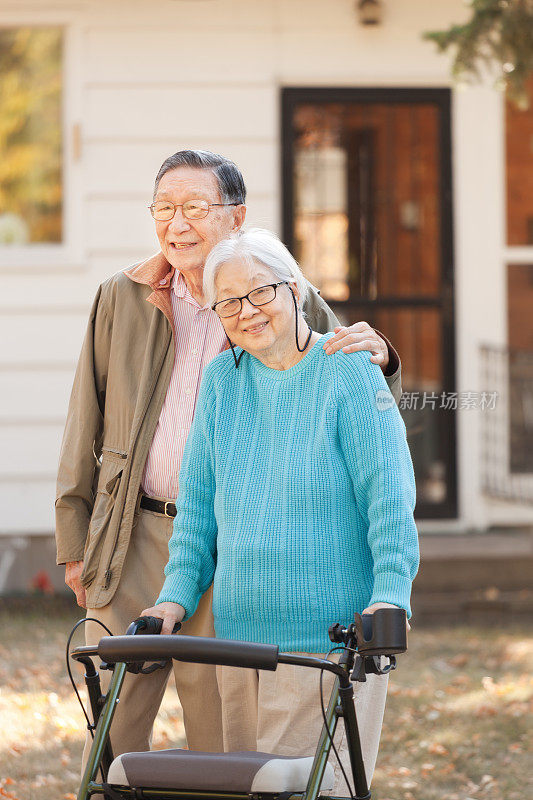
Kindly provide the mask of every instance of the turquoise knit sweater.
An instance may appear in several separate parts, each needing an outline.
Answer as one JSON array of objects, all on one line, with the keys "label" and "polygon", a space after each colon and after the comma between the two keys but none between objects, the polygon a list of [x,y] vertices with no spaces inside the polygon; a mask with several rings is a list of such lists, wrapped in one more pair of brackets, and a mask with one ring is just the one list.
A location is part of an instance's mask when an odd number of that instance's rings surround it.
[{"label": "turquoise knit sweater", "polygon": [[405,427],[379,367],[370,362],[370,352],[325,354],[322,345],[333,334],[325,334],[295,366],[285,371],[270,369],[246,352],[236,370],[231,352],[223,352],[206,367],[179,477],[180,490],[164,585],[157,602],[172,601],[184,606],[187,618],[194,613],[201,595],[214,580],[213,610],[217,637],[278,644],[282,650],[322,653],[329,649],[328,626],[334,622],[348,623],[369,604],[380,601],[401,605],[410,614],[410,590],[418,565],[418,541],[414,520],[415,484]]}]

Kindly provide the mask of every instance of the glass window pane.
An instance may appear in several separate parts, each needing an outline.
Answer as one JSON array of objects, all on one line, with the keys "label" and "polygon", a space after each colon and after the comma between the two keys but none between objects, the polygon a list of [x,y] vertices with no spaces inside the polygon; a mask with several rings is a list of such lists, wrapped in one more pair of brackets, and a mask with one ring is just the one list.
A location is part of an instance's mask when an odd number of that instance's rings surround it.
[{"label": "glass window pane", "polygon": [[404,393],[401,414],[406,424],[410,449],[414,464],[417,486],[417,503],[430,506],[447,501],[447,483],[446,464],[448,457],[448,444],[450,416],[455,414],[454,397],[443,384],[441,323],[440,312],[436,310],[410,309],[383,309],[375,315],[375,326],[389,335],[402,359],[402,386]]},{"label": "glass window pane", "polygon": [[62,31],[56,28],[27,28],[0,28],[0,192],[0,245],[42,243],[59,243],[62,239],[62,132],[61,107],[62,81]]},{"label": "glass window pane", "polygon": [[295,227],[295,253],[308,277],[330,301],[356,300],[358,296],[373,299],[388,296],[437,296],[440,292],[440,251],[439,110],[435,105],[424,103],[402,104],[387,103],[303,104],[294,113],[295,151]]},{"label": "glass window pane", "polygon": [[521,110],[509,101],[506,105],[506,166],[507,188],[507,240],[509,245],[533,245],[533,78],[528,82],[529,109]]},{"label": "glass window pane", "polygon": [[518,350],[528,350],[533,353],[533,317],[532,313],[533,305],[533,264],[514,264],[507,267],[507,291],[508,343],[510,348]]},{"label": "glass window pane", "polygon": [[508,266],[507,277],[509,358],[508,366],[509,416],[509,436],[510,472],[533,473],[533,318],[531,312],[533,305],[533,265],[515,264]]},{"label": "glass window pane", "polygon": [[417,502],[427,510],[447,501],[450,481],[447,471],[450,454],[450,427],[459,402],[458,395],[445,386],[443,374],[442,357],[443,348],[440,310],[413,309],[408,307],[384,308],[354,307],[350,311],[350,320],[340,318],[345,323],[363,319],[388,336],[401,356],[402,364],[402,395],[401,414],[406,425],[409,445],[414,465],[417,487]]}]

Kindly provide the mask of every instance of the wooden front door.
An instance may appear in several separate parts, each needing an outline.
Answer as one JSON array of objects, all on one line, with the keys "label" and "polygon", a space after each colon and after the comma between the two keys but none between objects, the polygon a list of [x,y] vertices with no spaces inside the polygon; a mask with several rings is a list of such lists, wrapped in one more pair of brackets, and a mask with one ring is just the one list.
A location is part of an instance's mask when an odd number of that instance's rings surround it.
[{"label": "wooden front door", "polygon": [[450,93],[448,89],[326,89],[292,88],[282,91],[283,144],[283,237],[307,276],[346,324],[363,319],[389,336],[402,358],[404,396],[401,404],[417,478],[418,518],[456,517],[457,511],[455,425],[455,384],[453,318],[453,268],[451,178]]}]

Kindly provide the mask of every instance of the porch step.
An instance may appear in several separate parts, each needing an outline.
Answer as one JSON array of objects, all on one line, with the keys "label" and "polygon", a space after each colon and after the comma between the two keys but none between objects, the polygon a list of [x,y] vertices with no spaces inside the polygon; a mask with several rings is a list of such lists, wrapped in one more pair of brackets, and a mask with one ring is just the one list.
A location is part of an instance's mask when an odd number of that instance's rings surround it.
[{"label": "porch step", "polygon": [[473,531],[462,534],[420,534],[421,566],[414,583],[412,604],[415,623],[471,624],[476,623],[505,624],[511,622],[531,623],[533,616],[533,528],[511,529],[502,528],[481,533]]}]

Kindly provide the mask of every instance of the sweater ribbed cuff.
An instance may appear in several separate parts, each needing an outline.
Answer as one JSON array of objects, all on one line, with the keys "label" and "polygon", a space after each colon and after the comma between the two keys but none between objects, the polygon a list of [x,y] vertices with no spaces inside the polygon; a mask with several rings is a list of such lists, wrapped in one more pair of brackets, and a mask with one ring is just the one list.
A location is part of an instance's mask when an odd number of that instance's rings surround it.
[{"label": "sweater ribbed cuff", "polygon": [[156,601],[156,605],[164,602],[170,602],[177,603],[184,607],[186,612],[183,619],[187,620],[193,615],[197,607],[202,593],[199,588],[197,582],[185,575],[176,573],[170,576],[167,576],[159,596]]},{"label": "sweater ribbed cuff", "polygon": [[369,605],[376,603],[383,602],[390,603],[404,609],[407,613],[409,619],[411,616],[410,597],[411,593],[412,581],[405,576],[398,573],[389,572],[391,573],[379,573],[375,575],[373,590]]}]

